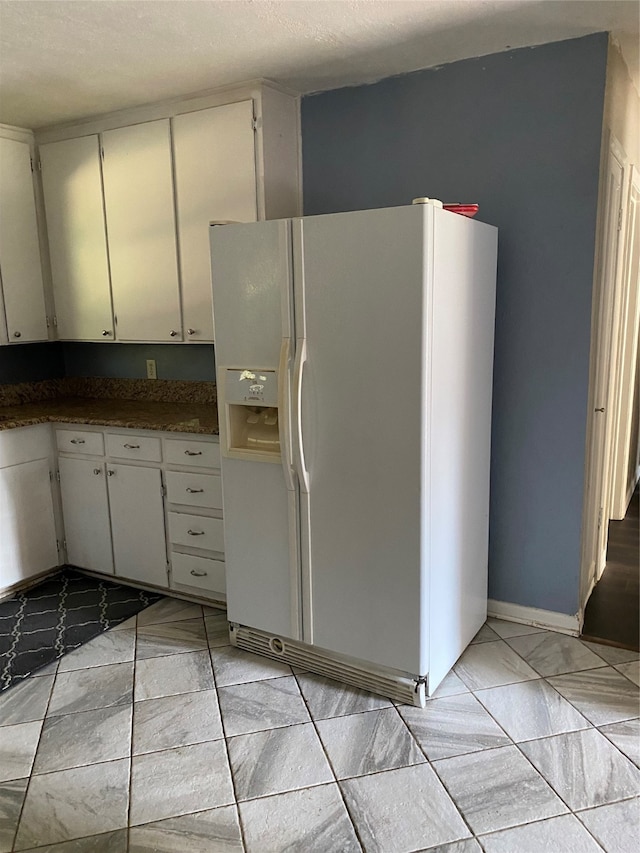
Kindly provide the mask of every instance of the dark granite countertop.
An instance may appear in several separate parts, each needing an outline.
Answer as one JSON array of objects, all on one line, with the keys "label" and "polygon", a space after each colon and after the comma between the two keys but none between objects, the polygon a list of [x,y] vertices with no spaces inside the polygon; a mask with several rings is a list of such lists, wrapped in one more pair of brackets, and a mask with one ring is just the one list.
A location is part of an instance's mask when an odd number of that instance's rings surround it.
[{"label": "dark granite countertop", "polygon": [[215,387],[212,383],[156,381],[149,385],[145,380],[57,380],[13,386],[0,386],[0,430],[4,430],[49,422],[82,424],[213,435],[218,435],[217,405],[215,398]]}]

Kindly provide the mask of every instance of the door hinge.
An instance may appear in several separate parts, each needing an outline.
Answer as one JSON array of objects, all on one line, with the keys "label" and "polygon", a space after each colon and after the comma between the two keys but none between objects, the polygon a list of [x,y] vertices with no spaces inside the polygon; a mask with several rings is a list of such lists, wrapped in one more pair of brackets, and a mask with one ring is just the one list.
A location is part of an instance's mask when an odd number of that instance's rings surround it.
[{"label": "door hinge", "polygon": [[618,215],[618,220],[617,229],[619,232],[622,228],[623,211],[620,207]]},{"label": "door hinge", "polygon": [[67,546],[67,541],[65,537],[62,541],[62,545],[66,552]]},{"label": "door hinge", "polygon": [[600,507],[599,510],[598,514],[597,527],[598,531],[601,527],[603,518],[603,507]]},{"label": "door hinge", "polygon": [[259,124],[258,119],[255,117],[253,117],[252,120],[252,127],[253,131],[257,131]]}]

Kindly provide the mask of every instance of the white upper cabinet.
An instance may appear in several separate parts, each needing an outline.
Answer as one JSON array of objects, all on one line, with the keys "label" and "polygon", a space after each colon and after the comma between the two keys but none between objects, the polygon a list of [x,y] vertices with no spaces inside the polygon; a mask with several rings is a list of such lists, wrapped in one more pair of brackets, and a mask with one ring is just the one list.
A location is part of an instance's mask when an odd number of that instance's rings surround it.
[{"label": "white upper cabinet", "polygon": [[28,142],[2,137],[0,141],[0,273],[2,285],[8,342],[13,343],[47,340],[48,334],[33,179],[31,164],[31,148]]},{"label": "white upper cabinet", "polygon": [[42,177],[58,332],[59,338],[74,340],[113,340],[114,334],[103,201],[99,142],[97,134],[83,137],[40,145]]},{"label": "white upper cabinet", "polygon": [[102,136],[104,189],[113,299],[118,340],[126,341],[173,341],[182,339],[171,153],[170,122],[164,119],[107,131]]},{"label": "white upper cabinet", "polygon": [[176,116],[173,120],[173,134],[177,220],[180,251],[184,336],[187,341],[213,341],[212,299],[208,229],[209,221],[254,221],[258,218],[253,100],[246,100]]}]

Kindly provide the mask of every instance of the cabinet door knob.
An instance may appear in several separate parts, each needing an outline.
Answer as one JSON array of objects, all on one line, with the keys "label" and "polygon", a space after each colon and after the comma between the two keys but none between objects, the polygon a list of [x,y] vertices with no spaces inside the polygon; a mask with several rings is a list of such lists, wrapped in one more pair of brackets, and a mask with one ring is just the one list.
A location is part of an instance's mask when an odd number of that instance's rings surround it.
[{"label": "cabinet door knob", "polygon": [[99,468],[94,468],[93,471],[94,475],[100,475],[101,473],[101,469]]},{"label": "cabinet door knob", "polygon": [[14,333],[14,337],[16,338],[20,338],[21,336],[21,332],[19,331],[15,331]]},{"label": "cabinet door knob", "polygon": [[109,336],[112,334],[111,331],[105,329],[105,330],[102,331],[102,336],[105,337]]},{"label": "cabinet door knob", "polygon": [[198,572],[193,569],[190,572],[190,574],[196,577],[202,577],[207,576],[207,572]]},{"label": "cabinet door knob", "polygon": [[170,336],[173,337],[177,336],[177,331],[173,330],[170,331]]},{"label": "cabinet door knob", "polygon": [[603,407],[599,408],[597,408],[596,407],[595,412],[598,412],[603,413],[605,410],[605,408]]},{"label": "cabinet door knob", "polygon": [[197,330],[190,328],[186,330],[188,335],[195,335]]},{"label": "cabinet door knob", "polygon": [[203,531],[194,531],[190,529],[187,531],[188,535],[195,536],[205,535]]},{"label": "cabinet door knob", "polygon": [[110,477],[114,475],[115,473],[115,471],[113,470],[107,470],[107,475]]}]

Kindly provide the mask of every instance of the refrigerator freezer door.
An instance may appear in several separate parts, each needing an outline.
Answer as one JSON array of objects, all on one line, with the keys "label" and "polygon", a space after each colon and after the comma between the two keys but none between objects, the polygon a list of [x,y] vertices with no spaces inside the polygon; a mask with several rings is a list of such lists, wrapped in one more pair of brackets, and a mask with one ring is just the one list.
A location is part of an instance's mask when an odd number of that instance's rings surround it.
[{"label": "refrigerator freezer door", "polygon": [[425,358],[429,300],[430,239],[433,210],[423,205],[316,217],[293,221],[294,256],[298,260],[295,275],[297,347],[300,352],[301,332],[306,339],[306,358],[301,387],[301,450],[297,461],[308,469],[308,494],[301,488],[301,535],[303,560],[304,640],[331,651],[413,673],[424,672],[427,664],[426,631],[421,631],[421,617],[428,612],[426,571],[423,561],[422,522],[426,458],[423,406],[430,373]]}]

